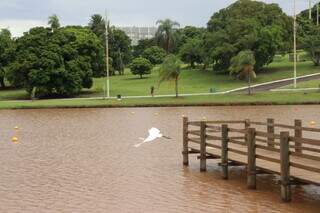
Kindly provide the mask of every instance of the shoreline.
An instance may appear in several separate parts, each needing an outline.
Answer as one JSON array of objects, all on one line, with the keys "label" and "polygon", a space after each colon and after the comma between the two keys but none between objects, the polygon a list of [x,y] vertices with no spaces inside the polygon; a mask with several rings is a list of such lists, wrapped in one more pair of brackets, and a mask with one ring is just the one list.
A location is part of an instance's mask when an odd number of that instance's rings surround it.
[{"label": "shoreline", "polygon": [[319,105],[320,107],[320,101],[316,101],[318,102],[295,102],[297,103],[289,102],[278,103],[276,102],[258,102],[248,103],[244,102],[234,103],[203,103],[199,104],[197,103],[191,104],[193,103],[187,104],[145,104],[123,105],[115,105],[111,104],[103,105],[85,105],[71,106],[73,105],[67,106],[58,106],[60,105],[54,106],[24,106],[4,107],[0,107],[1,112],[2,111],[7,110],[22,110],[45,109],[106,109],[110,108],[111,109],[115,109],[120,108],[118,109],[129,108],[165,108],[188,107],[214,107],[229,106],[233,107],[242,106],[286,106],[309,105]]}]

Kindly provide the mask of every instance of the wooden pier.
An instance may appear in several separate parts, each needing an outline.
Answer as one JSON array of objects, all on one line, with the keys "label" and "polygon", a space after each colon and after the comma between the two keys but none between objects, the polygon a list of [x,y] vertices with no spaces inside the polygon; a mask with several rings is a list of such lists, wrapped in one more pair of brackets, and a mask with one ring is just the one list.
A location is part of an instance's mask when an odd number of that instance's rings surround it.
[{"label": "wooden pier", "polygon": [[223,179],[228,179],[228,168],[231,166],[246,166],[247,170],[247,185],[249,189],[256,189],[256,183],[257,175],[262,174],[273,174],[280,175],[281,197],[284,202],[291,202],[291,185],[304,184],[311,184],[320,185],[320,129],[307,127],[302,127],[302,120],[295,120],[293,125],[276,124],[273,119],[269,119],[265,122],[254,122],[249,120],[237,121],[189,121],[187,117],[183,117],[183,165],[189,166],[189,154],[197,154],[200,161],[200,171],[205,173],[207,164],[207,159],[218,159],[221,167],[221,174]]}]

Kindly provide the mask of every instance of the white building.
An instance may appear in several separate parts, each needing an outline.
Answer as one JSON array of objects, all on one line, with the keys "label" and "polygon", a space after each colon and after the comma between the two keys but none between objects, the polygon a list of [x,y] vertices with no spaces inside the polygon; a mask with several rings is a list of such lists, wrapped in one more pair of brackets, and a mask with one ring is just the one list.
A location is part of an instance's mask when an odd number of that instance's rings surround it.
[{"label": "white building", "polygon": [[130,38],[132,41],[132,45],[137,45],[139,40],[144,39],[149,39],[154,37],[156,33],[157,29],[156,27],[138,27],[132,26],[134,27],[119,27],[119,29],[123,30]]}]

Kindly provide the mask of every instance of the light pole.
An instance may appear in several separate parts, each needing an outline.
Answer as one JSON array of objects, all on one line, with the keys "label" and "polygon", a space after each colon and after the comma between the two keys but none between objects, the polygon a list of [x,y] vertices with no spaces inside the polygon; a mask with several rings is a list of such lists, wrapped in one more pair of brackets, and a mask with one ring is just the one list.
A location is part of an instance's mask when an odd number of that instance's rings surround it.
[{"label": "light pole", "polygon": [[293,26],[294,34],[294,88],[297,88],[297,50],[296,39],[297,35],[296,37],[297,32],[296,21],[296,0],[292,0],[294,1],[294,22]]},{"label": "light pole", "polygon": [[312,5],[311,0],[309,0],[309,18],[311,21],[312,17]]},{"label": "light pole", "polygon": [[[109,100],[110,96],[110,85],[109,64],[109,40],[108,29],[109,23],[107,13],[107,11],[105,11],[105,27],[106,33],[105,31],[106,37],[106,45],[105,49],[106,53],[106,69],[107,75],[105,84],[104,89],[104,97],[106,100],[106,95]],[[106,89],[107,91],[107,92],[105,91]]]}]

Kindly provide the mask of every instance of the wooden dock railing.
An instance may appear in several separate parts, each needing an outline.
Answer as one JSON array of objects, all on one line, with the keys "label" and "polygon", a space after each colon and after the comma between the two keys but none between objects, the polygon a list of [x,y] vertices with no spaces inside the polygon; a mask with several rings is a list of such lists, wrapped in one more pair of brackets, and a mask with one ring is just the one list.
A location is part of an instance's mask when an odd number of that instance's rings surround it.
[{"label": "wooden dock railing", "polygon": [[[302,127],[302,120],[295,120],[294,125],[287,125],[275,123],[274,119],[267,119],[267,122],[254,122],[249,120],[239,121],[189,121],[187,117],[183,117],[183,165],[189,166],[189,154],[199,154],[198,159],[200,159],[200,171],[205,173],[207,164],[207,159],[219,159],[222,170],[222,178],[229,179],[228,170],[229,166],[246,166],[247,170],[247,185],[249,189],[256,189],[256,179],[258,174],[276,174],[280,175],[281,192],[281,197],[283,201],[287,202],[291,201],[291,185],[304,184],[311,184],[320,185],[320,129],[307,127]],[[308,138],[304,136],[305,134],[315,137],[316,139]]]}]

